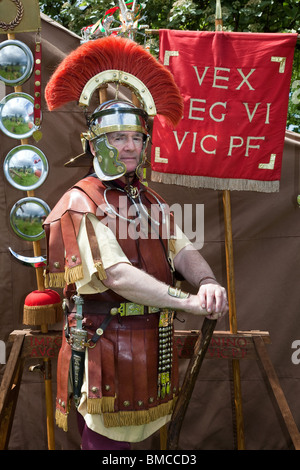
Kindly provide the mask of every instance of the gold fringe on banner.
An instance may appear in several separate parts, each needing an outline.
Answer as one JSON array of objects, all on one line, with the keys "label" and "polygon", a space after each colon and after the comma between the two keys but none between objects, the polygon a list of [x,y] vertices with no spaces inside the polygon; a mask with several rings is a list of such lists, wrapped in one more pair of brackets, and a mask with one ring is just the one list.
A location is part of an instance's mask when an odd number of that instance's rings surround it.
[{"label": "gold fringe on banner", "polygon": [[191,175],[187,175],[163,173],[152,171],[151,174],[151,180],[154,182],[158,182],[168,184],[173,184],[190,187],[191,188],[198,188],[218,190],[228,190],[264,192],[267,193],[278,192],[280,187],[280,181],[265,181],[255,180],[237,179],[206,177]]},{"label": "gold fringe on banner", "polygon": [[30,306],[24,305],[23,314],[23,323],[26,325],[32,325],[53,324],[62,321],[62,304],[61,302],[57,304],[36,306]]}]

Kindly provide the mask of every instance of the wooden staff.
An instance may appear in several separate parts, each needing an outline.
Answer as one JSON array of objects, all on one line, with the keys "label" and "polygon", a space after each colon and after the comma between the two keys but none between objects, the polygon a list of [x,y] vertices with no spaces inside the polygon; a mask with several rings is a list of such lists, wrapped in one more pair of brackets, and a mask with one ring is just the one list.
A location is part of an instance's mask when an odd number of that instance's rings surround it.
[{"label": "wooden staff", "polygon": [[[185,413],[192,394],[193,389],[212,334],[216,325],[208,324],[209,320],[205,319],[200,337],[198,339],[195,348],[194,354],[190,361],[185,377],[182,389],[173,414],[168,433],[168,439],[167,443],[168,449],[176,449],[177,447],[180,430]],[[233,246],[231,211],[230,190],[223,190],[223,197],[224,222],[225,232],[225,245],[226,263],[228,294],[230,331],[233,335],[237,333],[237,318],[236,313],[235,290]],[[244,428],[242,407],[240,373],[239,361],[233,358],[232,363],[234,390],[234,401],[236,416],[237,444],[238,450],[245,450],[244,435]],[[222,31],[223,22],[222,20],[221,1],[217,0],[216,5],[215,30]]]},{"label": "wooden staff", "polygon": [[179,438],[181,428],[188,405],[190,401],[197,378],[204,358],[211,340],[217,321],[218,320],[210,320],[206,317],[203,322],[202,328],[195,345],[193,355],[188,365],[182,387],[174,409],[168,431],[167,446],[167,450],[177,450]]},{"label": "wooden staff", "polygon": [[[224,220],[225,226],[225,244],[227,276],[228,293],[229,313],[230,332],[233,334],[237,334],[236,302],[235,304],[235,282],[234,275],[233,252],[232,232],[231,215],[230,191],[226,189],[223,193]],[[237,446],[238,450],[245,450],[243,413],[242,406],[241,384],[240,377],[240,365],[238,359],[232,359],[232,367],[234,391],[234,403],[236,415]]]},{"label": "wooden staff", "polygon": [[[43,268],[41,267],[36,267],[35,270],[38,290],[43,291],[44,289]],[[38,241],[32,241],[33,245],[34,255],[36,256],[40,256],[41,254],[40,242]],[[22,87],[23,86],[19,85],[14,87],[14,91],[17,92],[22,92]],[[11,33],[8,33],[7,36],[9,40],[15,40],[15,34]],[[27,197],[34,197],[34,192],[35,191],[31,190],[27,192]],[[41,325],[41,329],[45,334],[48,330],[47,325]],[[20,140],[22,145],[27,145],[28,143],[28,139],[22,139]]]},{"label": "wooden staff", "polygon": [[[40,367],[44,373],[45,395],[47,423],[48,450],[55,450],[54,422],[52,395],[51,362],[49,358],[43,358],[43,367]],[[37,284],[37,288],[40,292],[45,290],[43,274],[43,268],[39,266],[40,267],[35,267],[36,278]],[[33,241],[33,246],[34,256],[41,256],[41,247],[39,241]],[[42,334],[48,332],[48,326],[49,325],[45,324],[40,325]],[[15,33],[8,33],[7,36],[9,40],[15,40]],[[13,88],[15,92],[22,92],[22,86],[17,86]],[[35,191],[31,190],[27,192],[27,197],[34,197],[34,192]],[[28,144],[28,139],[21,139],[21,144],[23,145]]]},{"label": "wooden staff", "polygon": [[[233,245],[232,229],[231,210],[231,205],[230,190],[223,190],[223,197],[224,222],[225,234],[225,245],[226,263],[229,310],[229,318],[230,332],[233,334],[237,334],[237,318],[236,311],[235,288],[234,268]],[[245,450],[243,417],[241,391],[240,370],[239,359],[232,359],[232,366],[234,390],[234,401],[236,416],[237,446],[238,450]],[[215,30],[218,31],[222,31],[223,22],[222,17],[221,0],[217,0],[216,7]]]}]

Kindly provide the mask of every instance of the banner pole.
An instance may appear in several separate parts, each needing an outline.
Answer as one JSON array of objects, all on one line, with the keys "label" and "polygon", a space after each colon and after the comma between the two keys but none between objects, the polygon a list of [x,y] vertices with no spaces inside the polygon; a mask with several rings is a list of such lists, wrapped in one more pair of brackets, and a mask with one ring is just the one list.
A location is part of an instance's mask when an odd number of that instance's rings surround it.
[{"label": "banner pole", "polygon": [[[48,358],[43,358],[43,366],[45,366],[40,369],[48,371],[44,375],[45,394],[46,412],[47,432],[48,450],[55,450],[55,443],[54,420],[52,397],[52,389],[51,366],[51,360]],[[35,270],[37,286],[38,291],[45,291],[44,283],[43,272],[43,267],[35,267]],[[41,256],[41,251],[40,240],[32,242],[33,246],[34,256]],[[48,324],[44,324],[40,325],[42,333],[48,333]],[[7,33],[7,38],[10,40],[16,40],[15,33]],[[22,92],[22,85],[18,85],[14,87],[14,92]],[[34,190],[26,191],[28,197],[34,197]],[[21,144],[23,145],[28,144],[28,139],[21,139]]]},{"label": "banner pole", "polygon": [[[237,319],[236,312],[235,289],[234,266],[232,229],[231,208],[231,196],[229,190],[223,190],[223,197],[224,224],[225,234],[225,243],[226,265],[229,309],[229,318],[230,332],[233,334],[237,334]],[[240,373],[240,365],[238,359],[233,359],[232,362],[233,382],[234,388],[234,402],[236,417],[237,445],[238,450],[245,450],[244,431],[244,427],[242,405]],[[223,23],[222,17],[221,0],[216,0],[215,27],[215,31],[222,31]]]}]

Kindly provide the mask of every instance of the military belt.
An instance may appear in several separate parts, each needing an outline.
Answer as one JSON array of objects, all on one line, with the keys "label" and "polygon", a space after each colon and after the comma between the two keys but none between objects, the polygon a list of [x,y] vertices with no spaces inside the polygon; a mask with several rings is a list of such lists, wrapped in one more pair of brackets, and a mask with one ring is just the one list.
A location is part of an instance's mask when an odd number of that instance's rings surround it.
[{"label": "military belt", "polygon": [[[84,299],[84,315],[103,315],[110,314],[114,315],[118,314],[123,317],[125,316],[140,315],[155,313],[159,312],[161,310],[156,307],[146,306],[131,302],[125,302],[121,303],[117,302],[105,302],[94,300]],[[72,301],[66,301],[68,314],[74,312],[74,305]]]},{"label": "military belt", "polygon": [[114,307],[110,310],[110,314],[113,315],[120,314],[118,315],[122,316],[143,315],[146,314],[156,313],[160,311],[160,309],[156,307],[146,306],[143,305],[130,302],[125,302],[127,303],[121,303],[119,307]]},{"label": "military belt", "polygon": [[97,328],[93,336],[88,342],[88,347],[94,347],[99,339],[103,334],[105,330],[114,316],[118,314],[121,316],[126,316],[143,315],[149,313],[155,313],[160,311],[160,309],[155,307],[149,307],[134,303],[128,302],[124,303],[120,303],[120,307],[115,307],[111,308],[110,312],[101,324],[99,328]]},{"label": "military belt", "polygon": [[[142,315],[155,313],[160,312],[160,309],[156,307],[146,306],[139,304],[131,302],[126,302],[118,304],[118,306],[111,307],[111,304],[107,303],[103,303],[100,301],[85,301],[85,307],[87,307],[88,312],[85,312],[85,314],[105,314],[107,315],[101,324],[97,329],[93,336],[88,342],[88,347],[93,347],[102,335],[112,319],[115,315],[119,315],[122,317]],[[67,338],[70,338],[70,333],[67,320],[66,318],[65,333]],[[68,312],[68,308],[66,308],[65,312],[67,317]]]}]

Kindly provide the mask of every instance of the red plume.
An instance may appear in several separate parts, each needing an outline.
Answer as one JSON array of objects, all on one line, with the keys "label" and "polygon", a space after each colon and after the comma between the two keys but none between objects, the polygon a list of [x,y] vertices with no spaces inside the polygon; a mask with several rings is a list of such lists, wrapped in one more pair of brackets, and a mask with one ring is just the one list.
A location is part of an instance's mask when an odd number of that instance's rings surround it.
[{"label": "red plume", "polygon": [[148,52],[132,40],[113,36],[86,42],[68,55],[61,63],[50,79],[45,90],[45,96],[48,107],[51,111],[71,101],[78,101],[85,85],[89,79],[102,71],[116,69],[132,74],[142,81],[149,90],[154,100],[158,114],[163,116],[174,125],[178,124],[183,114],[183,99],[171,73]]}]

